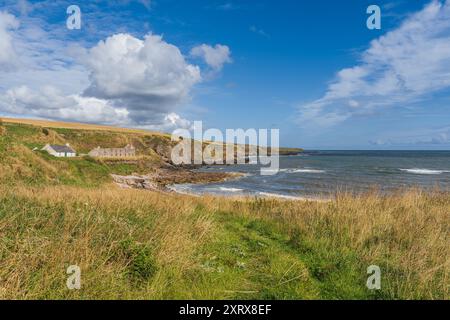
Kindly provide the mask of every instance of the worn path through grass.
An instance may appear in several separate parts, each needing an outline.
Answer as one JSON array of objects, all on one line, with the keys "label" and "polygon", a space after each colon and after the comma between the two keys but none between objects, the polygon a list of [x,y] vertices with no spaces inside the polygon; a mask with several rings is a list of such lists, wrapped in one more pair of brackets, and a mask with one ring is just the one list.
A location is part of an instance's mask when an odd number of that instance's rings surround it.
[{"label": "worn path through grass", "polygon": [[212,241],[204,246],[202,253],[198,258],[202,261],[202,284],[197,293],[201,298],[236,299],[321,299],[325,298],[334,299],[342,298],[359,299],[376,298],[378,293],[370,292],[365,286],[365,270],[359,267],[355,255],[350,253],[346,254],[341,253],[335,254],[327,251],[319,245],[309,245],[296,237],[292,237],[275,225],[257,218],[242,217],[231,212],[217,212],[214,217],[219,227]]}]

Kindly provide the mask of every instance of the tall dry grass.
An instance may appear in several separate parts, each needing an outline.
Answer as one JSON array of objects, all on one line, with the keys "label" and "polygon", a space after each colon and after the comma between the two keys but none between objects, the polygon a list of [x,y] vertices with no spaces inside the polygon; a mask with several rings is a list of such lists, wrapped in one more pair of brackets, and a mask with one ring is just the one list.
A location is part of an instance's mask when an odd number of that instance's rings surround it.
[{"label": "tall dry grass", "polygon": [[[356,291],[366,298],[405,299],[448,299],[450,195],[446,193],[425,193],[415,190],[384,197],[376,193],[359,196],[340,194],[331,202],[313,202],[197,197],[132,190],[120,190],[111,185],[110,189],[93,190],[71,187],[49,187],[41,189],[26,187],[0,188],[0,298],[25,299],[82,299],[231,298],[214,292],[215,288],[227,287],[226,272],[216,274],[206,282],[198,257],[199,252],[215,256],[229,248],[217,246],[220,236],[228,235],[232,239],[245,239],[247,231],[231,230],[237,234],[225,233],[224,223],[257,222],[259,230],[270,239],[275,239],[277,246],[308,266],[308,273],[322,298],[351,298]],[[365,293],[365,268],[371,264],[379,265],[383,273],[383,294],[375,297]],[[65,286],[67,266],[77,264],[82,268],[82,290],[69,291]],[[251,277],[265,278],[252,270],[247,270]],[[232,276],[244,276],[243,272],[237,270]],[[303,296],[287,296],[298,299]]]},{"label": "tall dry grass", "polygon": [[325,202],[294,202],[264,201],[259,205],[252,202],[222,202],[221,207],[242,215],[254,217],[275,223],[308,250],[320,244],[317,252],[331,256],[335,253],[354,253],[362,266],[379,265],[387,274],[389,281],[384,289],[385,296],[394,298],[417,299],[423,298],[436,299],[449,298],[450,236],[450,194],[437,190],[430,193],[416,189],[407,191],[400,191],[388,197],[375,191],[370,193],[358,196],[344,193],[337,195],[335,201]]},{"label": "tall dry grass", "polygon": [[[157,272],[150,286],[133,285],[133,278],[126,277],[127,269],[134,258],[123,252],[124,243],[130,242],[132,247],[125,250],[142,247],[149,251],[158,263],[160,270],[169,269],[174,277],[192,263],[190,257],[193,251],[205,241],[214,226],[208,215],[197,216],[192,209],[195,204],[188,198],[178,201],[171,197],[162,197],[154,193],[118,190],[89,191],[76,188],[47,188],[43,190],[24,188],[18,188],[13,191],[2,190],[0,204],[0,233],[1,237],[0,282],[0,297],[18,299],[51,298],[141,298],[146,297],[157,298],[167,290],[166,278],[159,279]],[[72,264],[79,265],[83,271],[83,287],[88,288],[81,293],[68,291],[64,284],[67,277],[65,273],[67,267]],[[135,281],[145,282],[145,277],[141,279],[138,273]]]}]

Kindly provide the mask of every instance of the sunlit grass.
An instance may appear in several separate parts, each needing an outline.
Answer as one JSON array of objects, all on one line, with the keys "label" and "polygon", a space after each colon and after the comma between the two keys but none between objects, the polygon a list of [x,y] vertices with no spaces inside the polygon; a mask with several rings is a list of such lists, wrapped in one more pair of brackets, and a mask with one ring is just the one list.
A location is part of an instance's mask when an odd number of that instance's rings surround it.
[{"label": "sunlit grass", "polygon": [[[250,299],[374,299],[448,299],[449,216],[450,196],[444,193],[425,194],[418,191],[411,191],[384,198],[375,193],[357,197],[341,195],[331,202],[295,202],[271,200],[233,200],[209,197],[201,198],[113,188],[98,190],[59,186],[40,189],[27,187],[0,188],[0,297],[19,299],[68,299],[81,298],[104,299]],[[82,268],[82,290],[71,291],[66,288],[66,268],[74,263]],[[379,292],[366,289],[367,267],[374,264],[382,269],[382,288]]]}]

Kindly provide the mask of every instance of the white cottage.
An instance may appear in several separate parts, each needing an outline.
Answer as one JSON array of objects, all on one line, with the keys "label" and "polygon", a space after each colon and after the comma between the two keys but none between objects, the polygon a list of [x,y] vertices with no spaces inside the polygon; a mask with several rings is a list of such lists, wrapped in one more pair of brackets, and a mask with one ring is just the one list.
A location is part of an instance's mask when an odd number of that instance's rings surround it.
[{"label": "white cottage", "polygon": [[76,156],[76,152],[69,144],[63,145],[53,145],[47,144],[41,149],[56,157],[74,157]]}]

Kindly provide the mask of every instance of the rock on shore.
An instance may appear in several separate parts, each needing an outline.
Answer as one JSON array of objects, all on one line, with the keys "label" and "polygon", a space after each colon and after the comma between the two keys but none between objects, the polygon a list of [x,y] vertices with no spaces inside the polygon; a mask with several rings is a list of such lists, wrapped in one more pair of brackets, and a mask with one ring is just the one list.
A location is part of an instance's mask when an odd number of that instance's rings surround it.
[{"label": "rock on shore", "polygon": [[125,176],[110,174],[116,184],[123,188],[129,188],[150,190],[159,191],[172,191],[166,187],[169,185],[188,183],[209,183],[225,181],[226,180],[239,177],[241,175],[234,173],[197,172],[182,168],[160,168],[149,174],[145,175],[138,175],[136,174]]}]

